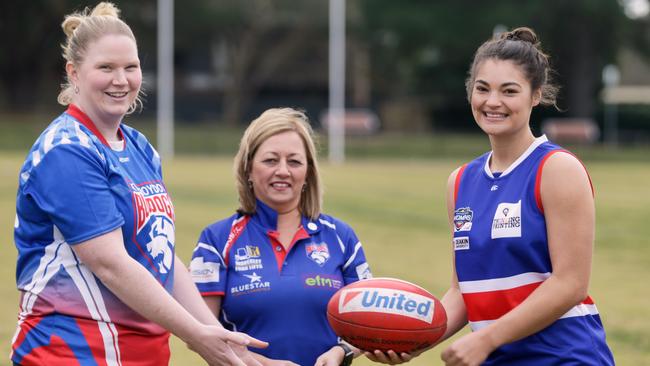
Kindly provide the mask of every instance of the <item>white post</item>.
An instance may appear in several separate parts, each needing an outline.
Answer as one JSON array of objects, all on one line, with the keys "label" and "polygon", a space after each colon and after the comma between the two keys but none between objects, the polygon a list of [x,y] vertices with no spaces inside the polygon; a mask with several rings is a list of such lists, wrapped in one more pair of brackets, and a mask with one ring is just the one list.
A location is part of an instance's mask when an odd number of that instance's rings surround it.
[{"label": "white post", "polygon": [[345,27],[346,18],[345,5],[345,0],[329,0],[329,109],[328,113],[329,151],[329,159],[331,163],[343,163],[345,156],[345,130],[344,126],[345,110]]},{"label": "white post", "polygon": [[158,50],[157,95],[158,99],[157,118],[157,148],[162,157],[169,158],[174,157],[174,70],[173,59],[174,29],[173,25],[174,17],[174,0],[158,0],[158,37],[157,42]]},{"label": "white post", "polygon": [[[616,102],[609,101],[605,100],[604,129],[604,141],[610,146],[615,148],[618,144],[618,110]],[[618,66],[611,64],[605,66],[602,72],[602,79],[606,89],[611,90],[620,84],[620,74]]]}]

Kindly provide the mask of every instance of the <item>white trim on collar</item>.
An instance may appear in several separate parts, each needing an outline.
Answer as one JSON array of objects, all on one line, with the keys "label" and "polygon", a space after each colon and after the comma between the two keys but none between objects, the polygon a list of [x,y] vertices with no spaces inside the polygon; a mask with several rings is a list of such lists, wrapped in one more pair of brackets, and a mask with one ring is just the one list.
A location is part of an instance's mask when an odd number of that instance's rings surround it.
[{"label": "white trim on collar", "polygon": [[[534,140],[533,142],[522,155],[521,155],[505,170],[501,173],[500,177],[506,176],[525,160],[536,148],[543,143],[548,141],[546,135],[542,135]],[[485,162],[484,169],[485,173],[491,178],[495,178],[493,174],[489,167],[489,163],[492,156],[492,152],[491,150]]]}]

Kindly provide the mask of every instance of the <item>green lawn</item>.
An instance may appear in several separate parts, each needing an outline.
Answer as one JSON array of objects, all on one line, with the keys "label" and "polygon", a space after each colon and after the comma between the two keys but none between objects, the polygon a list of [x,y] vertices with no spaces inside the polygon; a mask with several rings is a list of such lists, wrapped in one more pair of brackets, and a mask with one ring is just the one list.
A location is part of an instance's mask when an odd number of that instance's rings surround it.
[{"label": "green lawn", "polygon": [[[450,275],[449,236],[446,219],[444,193],[447,176],[462,161],[447,159],[436,160],[394,159],[353,160],[338,166],[323,164],[323,176],[326,188],[325,211],[350,223],[361,239],[375,275],[396,277],[418,283],[440,297],[448,286]],[[650,234],[650,165],[646,161],[626,162],[621,158],[608,162],[586,161],[595,185],[597,205],[597,239],[590,293],[597,303],[607,330],[609,341],[619,365],[650,365],[650,293],[648,289],[650,254],[649,240]],[[195,156],[185,156],[165,163],[166,181],[175,203],[177,218],[177,248],[181,258],[187,261],[200,230],[206,225],[233,212],[236,205],[230,159]],[[0,347],[0,365],[9,365],[7,359],[17,311],[17,293],[14,282],[15,254],[12,236],[17,173],[24,154],[0,153],[0,235],[5,249],[0,261]],[[174,338],[172,365],[198,365],[203,363]],[[411,365],[440,365],[439,355],[443,345],[415,359]],[[360,359],[354,365],[371,365],[369,361]]]}]

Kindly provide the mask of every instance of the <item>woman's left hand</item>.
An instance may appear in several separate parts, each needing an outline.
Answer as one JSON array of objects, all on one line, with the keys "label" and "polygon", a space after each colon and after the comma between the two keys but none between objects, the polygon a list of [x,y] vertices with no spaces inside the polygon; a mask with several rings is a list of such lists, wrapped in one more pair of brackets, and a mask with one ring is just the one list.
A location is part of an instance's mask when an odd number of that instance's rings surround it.
[{"label": "woman's left hand", "polygon": [[488,334],[484,332],[478,331],[466,335],[455,341],[446,349],[441,353],[441,358],[445,363],[446,366],[477,366],[481,364],[495,348]]}]

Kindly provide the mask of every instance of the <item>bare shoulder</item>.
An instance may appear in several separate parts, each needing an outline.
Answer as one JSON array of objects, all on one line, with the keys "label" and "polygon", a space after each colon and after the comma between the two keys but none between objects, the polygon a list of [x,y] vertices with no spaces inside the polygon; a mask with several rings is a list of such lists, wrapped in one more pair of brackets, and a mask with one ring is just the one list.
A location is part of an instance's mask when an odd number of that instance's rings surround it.
[{"label": "bare shoulder", "polygon": [[462,174],[461,171],[463,169],[464,165],[462,165],[458,167],[449,175],[447,182],[447,194],[448,200],[450,197],[453,201],[456,188],[456,182],[459,177],[459,174]]},{"label": "bare shoulder", "polygon": [[455,204],[456,185],[456,181],[461,170],[462,170],[463,166],[457,168],[449,175],[447,183],[446,201],[447,205],[447,209],[450,220],[453,216],[453,212]]},{"label": "bare shoulder", "polygon": [[550,156],[543,167],[541,181],[540,191],[545,207],[547,201],[552,201],[556,203],[563,202],[567,204],[586,197],[592,197],[592,190],[590,178],[585,167],[581,161],[573,155],[567,152],[558,152]]},{"label": "bare shoulder", "polygon": [[579,181],[586,181],[588,184],[589,178],[585,165],[580,160],[571,153],[561,151],[551,155],[546,162],[543,168],[542,176],[543,182],[548,183],[570,183],[569,180],[578,179]]},{"label": "bare shoulder", "polygon": [[455,170],[451,172],[448,178],[447,185],[448,188],[453,188],[455,184],[455,181],[459,173],[462,168],[462,166],[460,166],[455,169]]}]

